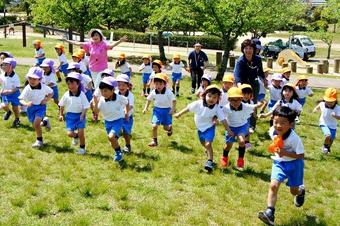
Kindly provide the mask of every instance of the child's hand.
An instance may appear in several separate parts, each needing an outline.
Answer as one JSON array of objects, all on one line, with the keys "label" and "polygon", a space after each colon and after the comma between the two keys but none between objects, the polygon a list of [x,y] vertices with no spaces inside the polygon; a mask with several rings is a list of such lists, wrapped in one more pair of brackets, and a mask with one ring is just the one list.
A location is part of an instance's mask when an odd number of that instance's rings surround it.
[{"label": "child's hand", "polygon": [[60,121],[64,121],[64,116],[63,115],[59,115],[58,120]]},{"label": "child's hand", "polygon": [[34,104],[31,102],[32,101],[26,103],[27,108],[28,107],[30,107]]},{"label": "child's hand", "polygon": [[147,109],[145,107],[142,112],[144,115],[146,113]]},{"label": "child's hand", "polygon": [[174,109],[173,107],[169,112],[170,115],[173,115],[176,111],[175,107]]},{"label": "child's hand", "polygon": [[226,131],[228,135],[228,136],[233,137],[234,137],[234,134],[230,129]]},{"label": "child's hand", "polygon": [[332,117],[336,117],[336,113],[334,112],[332,112],[331,115]]},{"label": "child's hand", "polygon": [[42,105],[46,105],[47,103],[47,101],[45,97],[41,102],[40,104]]},{"label": "child's hand", "polygon": [[80,118],[80,120],[84,120],[86,116],[86,113],[81,113]]},{"label": "child's hand", "polygon": [[179,115],[181,114],[178,113],[174,114],[175,119],[176,118],[179,118],[181,116]]},{"label": "child's hand", "polygon": [[261,114],[257,115],[257,118],[265,118],[265,116],[262,112]]},{"label": "child's hand", "polygon": [[212,123],[215,125],[219,124],[218,123],[217,117],[215,115],[212,120]]}]

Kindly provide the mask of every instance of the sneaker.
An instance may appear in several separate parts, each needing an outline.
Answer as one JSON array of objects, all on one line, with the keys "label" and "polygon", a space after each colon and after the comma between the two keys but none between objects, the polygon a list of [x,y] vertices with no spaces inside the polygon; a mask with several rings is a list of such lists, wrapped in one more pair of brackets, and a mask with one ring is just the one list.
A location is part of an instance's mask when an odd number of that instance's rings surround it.
[{"label": "sneaker", "polygon": [[322,150],[323,154],[328,154],[330,152],[329,148],[328,148],[325,146],[323,146]]},{"label": "sneaker", "polygon": [[213,161],[209,160],[205,163],[204,169],[208,171],[208,172],[212,172],[214,166]]},{"label": "sneaker", "polygon": [[176,97],[179,97],[179,93],[176,93]]},{"label": "sneaker", "polygon": [[248,150],[252,148],[252,147],[251,143],[246,143],[245,145],[245,149]]},{"label": "sneaker", "polygon": [[195,88],[192,88],[191,90],[191,94],[195,94]]},{"label": "sneaker", "polygon": [[77,146],[79,143],[79,138],[73,138],[72,140],[72,144],[73,146]]},{"label": "sneaker", "polygon": [[131,146],[127,147],[129,146],[125,146],[123,149],[123,152],[127,153],[131,153]]},{"label": "sneaker", "polygon": [[15,127],[19,126],[20,122],[19,118],[17,118],[13,121],[12,126]]},{"label": "sneaker", "polygon": [[167,135],[170,136],[172,135],[173,131],[172,127],[169,127],[171,128],[167,131]]},{"label": "sneaker", "polygon": [[268,225],[274,226],[274,223],[275,217],[271,209],[268,208],[264,211],[262,211],[258,213],[258,218],[263,222]]},{"label": "sneaker", "polygon": [[294,203],[296,207],[300,207],[304,204],[305,196],[305,189],[303,188],[299,188],[301,189],[301,193],[300,195],[296,195],[294,199]]},{"label": "sneaker", "polygon": [[222,168],[227,168],[228,166],[228,157],[226,157],[222,156],[221,159],[220,163]]},{"label": "sneaker", "polygon": [[242,158],[238,158],[237,162],[237,166],[238,168],[242,168],[243,170],[244,166],[244,159]]},{"label": "sneaker", "polygon": [[150,147],[154,147],[158,146],[158,143],[156,141],[152,140],[148,145]]},{"label": "sneaker", "polygon": [[48,117],[44,117],[41,123],[41,126],[44,126],[46,130],[46,131],[50,131],[51,129],[51,125],[49,121]]},{"label": "sneaker", "polygon": [[298,124],[300,123],[300,120],[298,116],[295,118],[295,123]]},{"label": "sneaker", "polygon": [[35,143],[32,144],[32,148],[37,148],[38,149],[42,147],[43,147],[43,142],[38,140],[36,140]]},{"label": "sneaker", "polygon": [[86,154],[86,150],[84,148],[80,148],[77,152],[78,155],[85,155]]},{"label": "sneaker", "polygon": [[120,151],[116,151],[114,158],[114,161],[120,162],[119,161],[123,160],[123,153]]},{"label": "sneaker", "polygon": [[10,110],[8,111],[7,111],[3,117],[3,120],[8,120],[10,117],[12,113]]},{"label": "sneaker", "polygon": [[249,128],[249,133],[252,134],[256,131],[252,128]]}]

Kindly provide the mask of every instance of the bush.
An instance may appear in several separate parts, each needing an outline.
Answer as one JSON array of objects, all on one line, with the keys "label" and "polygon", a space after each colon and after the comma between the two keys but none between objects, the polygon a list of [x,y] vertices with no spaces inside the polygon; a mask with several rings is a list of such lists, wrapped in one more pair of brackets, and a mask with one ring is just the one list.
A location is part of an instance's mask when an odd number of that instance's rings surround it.
[{"label": "bush", "polygon": [[[207,35],[199,36],[194,36],[178,35],[174,34],[170,39],[170,45],[180,47],[188,47],[186,46],[192,47],[195,43],[199,42],[203,45],[205,49],[223,49],[222,44],[222,39],[215,36],[205,36]],[[110,37],[110,33],[113,32],[113,40],[117,40],[124,35],[126,35],[131,43],[134,39],[136,43],[149,44],[150,42],[150,34],[152,37],[152,44],[158,44],[157,35],[156,33],[145,33],[126,30],[106,30],[102,32],[108,38]],[[164,44],[167,45],[167,39],[164,39]]]},{"label": "bush", "polygon": [[5,18],[1,17],[0,18],[0,25],[10,24],[13,23],[17,22],[17,17],[15,16],[7,16]]}]

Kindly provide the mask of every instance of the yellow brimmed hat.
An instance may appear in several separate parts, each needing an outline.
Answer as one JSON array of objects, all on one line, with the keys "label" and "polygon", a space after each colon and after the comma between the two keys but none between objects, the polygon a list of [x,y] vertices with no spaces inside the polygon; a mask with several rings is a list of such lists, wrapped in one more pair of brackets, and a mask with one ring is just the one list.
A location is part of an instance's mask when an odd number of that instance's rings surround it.
[{"label": "yellow brimmed hat", "polygon": [[207,90],[218,89],[216,90],[220,91],[220,87],[214,84],[210,85],[205,89],[205,92],[209,91]]},{"label": "yellow brimmed hat", "polygon": [[325,101],[329,102],[333,102],[337,100],[337,90],[334,88],[327,88],[325,91],[323,98]]},{"label": "yellow brimmed hat", "polygon": [[251,85],[247,84],[242,84],[242,85],[238,87],[242,90],[246,88],[250,88],[252,91],[252,89]]},{"label": "yellow brimmed hat", "polygon": [[231,74],[226,74],[228,75],[224,75],[222,81],[223,82],[230,82],[234,83],[234,76]]},{"label": "yellow brimmed hat", "polygon": [[295,92],[295,88],[294,84],[290,83],[285,84],[282,88],[283,89],[286,87],[291,87]]},{"label": "yellow brimmed hat", "polygon": [[173,55],[173,59],[180,59],[180,57],[181,59],[180,54],[176,53]]},{"label": "yellow brimmed hat", "polygon": [[282,69],[282,73],[292,72],[291,71],[291,69],[287,67],[286,67]]},{"label": "yellow brimmed hat", "polygon": [[83,54],[82,53],[78,51],[78,52],[73,53],[72,56],[72,57],[76,57],[80,59],[84,58],[83,57]]},{"label": "yellow brimmed hat", "polygon": [[53,47],[56,49],[60,49],[63,53],[64,51],[64,45],[62,44],[57,44]]},{"label": "yellow brimmed hat", "polygon": [[143,55],[142,59],[149,59],[150,60],[151,59],[150,55]]},{"label": "yellow brimmed hat", "polygon": [[303,80],[308,80],[307,76],[303,75],[301,75],[298,77],[298,81]]},{"label": "yellow brimmed hat", "polygon": [[228,90],[227,94],[228,92],[228,98],[242,98],[243,96],[243,94],[241,88],[237,87],[232,87]]},{"label": "yellow brimmed hat", "polygon": [[159,79],[163,80],[164,82],[168,83],[169,79],[167,75],[164,73],[157,73],[154,77],[155,80],[156,78]]},{"label": "yellow brimmed hat", "polygon": [[160,66],[161,68],[162,66],[162,62],[159,60],[155,60],[151,63],[154,64],[156,64]]},{"label": "yellow brimmed hat", "polygon": [[42,45],[42,41],[37,39],[38,40],[34,40],[33,43],[33,45],[37,45],[41,47]]},{"label": "yellow brimmed hat", "polygon": [[268,73],[272,71],[270,68],[265,68],[263,71],[264,73],[268,72]]},{"label": "yellow brimmed hat", "polygon": [[119,58],[125,59],[126,58],[125,53],[120,53],[119,56]]}]

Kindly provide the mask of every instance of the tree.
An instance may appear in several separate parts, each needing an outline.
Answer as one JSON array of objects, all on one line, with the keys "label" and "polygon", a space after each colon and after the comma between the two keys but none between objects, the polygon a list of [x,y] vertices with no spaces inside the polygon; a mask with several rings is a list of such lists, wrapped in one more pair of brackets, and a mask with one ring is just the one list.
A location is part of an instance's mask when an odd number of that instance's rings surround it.
[{"label": "tree", "polygon": [[322,19],[327,21],[329,24],[333,24],[334,25],[333,32],[334,34],[336,31],[336,26],[340,24],[340,1],[336,0],[328,0],[326,5],[323,9],[321,13],[321,17]]},{"label": "tree", "polygon": [[[184,5],[188,5],[191,10],[198,13],[204,20],[202,28],[208,33],[221,38],[223,42],[223,55],[222,62],[217,75],[217,79],[221,80],[226,69],[230,51],[234,49],[237,39],[248,32],[254,31],[255,27],[257,31],[266,30],[272,23],[272,18],[278,16],[282,15],[281,11],[289,15],[291,14],[287,10],[287,4],[299,4],[300,0],[235,0],[231,1],[225,0],[182,0]],[[260,23],[256,22],[260,19]]]}]

